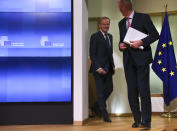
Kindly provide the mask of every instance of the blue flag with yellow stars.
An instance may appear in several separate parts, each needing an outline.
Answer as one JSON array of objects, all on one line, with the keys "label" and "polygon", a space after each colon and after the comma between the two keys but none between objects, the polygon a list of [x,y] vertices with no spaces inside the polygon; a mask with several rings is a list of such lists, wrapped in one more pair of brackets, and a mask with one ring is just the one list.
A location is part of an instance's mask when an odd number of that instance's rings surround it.
[{"label": "blue flag with yellow stars", "polygon": [[164,101],[167,106],[169,106],[171,101],[177,98],[177,70],[176,61],[173,44],[169,25],[167,12],[166,12],[160,36],[156,51],[154,61],[152,65],[152,68],[156,74],[163,82],[165,86],[164,89]]}]

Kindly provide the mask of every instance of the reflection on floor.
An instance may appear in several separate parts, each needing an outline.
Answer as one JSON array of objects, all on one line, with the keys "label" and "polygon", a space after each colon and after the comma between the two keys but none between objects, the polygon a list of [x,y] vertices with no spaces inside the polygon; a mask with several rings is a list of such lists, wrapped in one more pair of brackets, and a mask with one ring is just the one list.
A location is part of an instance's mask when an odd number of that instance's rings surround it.
[{"label": "reflection on floor", "polygon": [[[89,119],[84,125],[84,126],[63,125],[31,125],[9,126],[0,126],[0,131],[137,131],[142,130],[139,128],[135,129],[131,128],[131,124],[133,123],[133,118],[131,117],[113,117],[111,118],[113,122],[111,123],[106,123],[101,120],[102,119],[97,118]],[[177,131],[177,118],[173,118],[169,119],[167,118],[163,118],[160,116],[153,116],[152,121],[152,127],[151,131]]]}]

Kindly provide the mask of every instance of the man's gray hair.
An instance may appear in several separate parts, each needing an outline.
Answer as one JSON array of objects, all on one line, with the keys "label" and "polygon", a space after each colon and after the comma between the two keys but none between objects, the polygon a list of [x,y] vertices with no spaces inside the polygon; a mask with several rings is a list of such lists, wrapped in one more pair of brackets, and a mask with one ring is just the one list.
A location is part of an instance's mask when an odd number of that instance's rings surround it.
[{"label": "man's gray hair", "polygon": [[118,0],[119,3],[121,1],[125,4],[130,4],[130,8],[132,11],[132,0]]},{"label": "man's gray hair", "polygon": [[[132,0],[122,0],[123,1],[128,3],[132,3]],[[121,1],[121,0],[117,0],[117,2]]]},{"label": "man's gray hair", "polygon": [[98,21],[98,24],[101,24],[102,20],[107,19],[110,21],[110,18],[106,17],[100,17]]}]

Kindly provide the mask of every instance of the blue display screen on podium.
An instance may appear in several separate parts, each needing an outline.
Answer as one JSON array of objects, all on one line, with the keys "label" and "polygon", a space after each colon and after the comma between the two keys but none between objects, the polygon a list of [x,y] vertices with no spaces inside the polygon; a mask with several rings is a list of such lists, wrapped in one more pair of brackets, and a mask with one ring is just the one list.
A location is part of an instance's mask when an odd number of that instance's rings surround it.
[{"label": "blue display screen on podium", "polygon": [[0,73],[0,102],[71,102],[71,80],[72,42],[72,0],[5,0],[1,0],[0,3]]}]

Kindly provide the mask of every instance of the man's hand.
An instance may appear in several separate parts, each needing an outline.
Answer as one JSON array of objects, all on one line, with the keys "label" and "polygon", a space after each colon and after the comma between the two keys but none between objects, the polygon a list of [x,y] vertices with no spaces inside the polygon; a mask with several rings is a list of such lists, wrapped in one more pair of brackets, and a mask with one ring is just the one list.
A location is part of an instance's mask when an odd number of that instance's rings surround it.
[{"label": "man's hand", "polygon": [[106,74],[106,72],[101,68],[96,71],[100,74]]},{"label": "man's hand", "polygon": [[119,47],[120,45],[120,50],[124,50],[128,48],[127,47],[125,43],[120,43]]},{"label": "man's hand", "polygon": [[130,46],[130,47],[138,49],[139,47],[143,45],[143,41],[141,40],[137,40],[135,41],[131,41],[129,42],[133,44],[131,45]]}]

